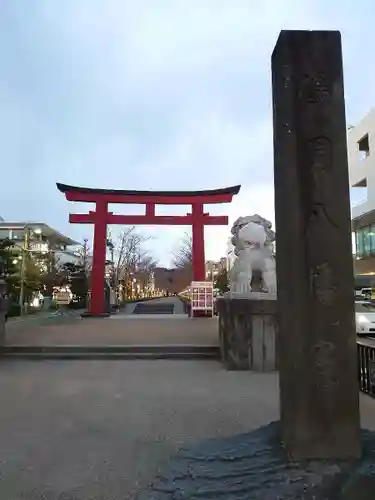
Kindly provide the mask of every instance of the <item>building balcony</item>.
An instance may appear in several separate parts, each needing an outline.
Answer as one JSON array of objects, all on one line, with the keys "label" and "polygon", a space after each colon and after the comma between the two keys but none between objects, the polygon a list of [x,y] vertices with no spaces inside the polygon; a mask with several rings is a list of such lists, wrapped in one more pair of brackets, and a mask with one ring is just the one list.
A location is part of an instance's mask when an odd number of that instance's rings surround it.
[{"label": "building balcony", "polygon": [[374,207],[371,207],[371,205],[368,199],[363,199],[352,205],[351,210],[351,215],[352,219],[354,219],[358,218],[367,213],[373,210]]},{"label": "building balcony", "polygon": [[354,162],[350,164],[349,172],[350,180],[350,187],[366,187],[368,175],[370,170],[374,168],[374,155],[370,156],[366,156],[361,159]]},{"label": "building balcony", "polygon": [[32,252],[44,253],[48,253],[49,251],[49,247],[48,243],[40,242],[31,242],[29,246],[29,250]]}]

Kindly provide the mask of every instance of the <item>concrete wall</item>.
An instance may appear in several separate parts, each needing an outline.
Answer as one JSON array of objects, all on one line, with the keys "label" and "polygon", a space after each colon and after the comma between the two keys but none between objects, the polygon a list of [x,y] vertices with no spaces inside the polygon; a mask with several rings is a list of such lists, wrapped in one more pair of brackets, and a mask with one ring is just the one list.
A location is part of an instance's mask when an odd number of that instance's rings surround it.
[{"label": "concrete wall", "polygon": [[[349,174],[350,184],[352,188],[361,181],[366,180],[367,188],[367,194],[363,195],[367,198],[359,202],[355,202],[352,207],[352,218],[358,217],[365,213],[375,209],[375,109],[372,109],[358,124],[350,129],[348,133],[348,148]],[[367,157],[363,152],[360,152],[358,142],[368,133],[369,143],[369,153]]]}]

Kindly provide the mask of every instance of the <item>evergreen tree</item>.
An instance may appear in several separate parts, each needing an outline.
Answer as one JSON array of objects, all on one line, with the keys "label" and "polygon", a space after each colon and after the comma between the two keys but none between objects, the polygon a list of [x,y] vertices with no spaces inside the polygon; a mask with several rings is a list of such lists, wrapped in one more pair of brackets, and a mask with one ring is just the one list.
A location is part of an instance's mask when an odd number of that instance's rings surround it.
[{"label": "evergreen tree", "polygon": [[63,265],[63,272],[65,276],[64,282],[69,286],[71,291],[74,297],[77,301],[85,301],[88,290],[88,279],[86,271],[84,265],[81,265],[73,263],[67,263]]},{"label": "evergreen tree", "polygon": [[14,263],[15,259],[13,251],[14,246],[13,242],[9,239],[0,240],[0,279],[5,281],[7,289],[7,293],[14,293],[16,287],[19,286],[19,274],[17,270],[17,263]]},{"label": "evergreen tree", "polygon": [[229,290],[228,277],[227,269],[223,268],[219,274],[215,282],[214,283],[214,288],[215,288],[219,289],[223,294]]}]

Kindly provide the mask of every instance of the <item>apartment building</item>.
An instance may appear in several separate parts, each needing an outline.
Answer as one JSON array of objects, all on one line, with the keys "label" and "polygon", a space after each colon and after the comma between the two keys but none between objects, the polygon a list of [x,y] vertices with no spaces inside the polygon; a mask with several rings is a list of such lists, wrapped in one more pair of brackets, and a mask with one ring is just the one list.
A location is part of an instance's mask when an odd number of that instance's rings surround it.
[{"label": "apartment building", "polygon": [[18,247],[20,252],[25,249],[30,252],[37,254],[45,254],[52,252],[55,254],[57,262],[62,265],[69,262],[75,263],[79,263],[82,258],[79,250],[80,246],[79,243],[64,235],[44,223],[16,222],[7,222],[2,219],[0,222],[0,239],[4,239],[9,238],[14,242],[15,246],[14,251],[17,252]]},{"label": "apartment building", "polygon": [[375,274],[375,109],[373,109],[355,126],[350,126],[348,132],[348,145],[349,175],[351,190],[352,212],[352,228],[355,238],[355,260],[354,265],[356,274]]},{"label": "apartment building", "polygon": [[206,275],[206,279],[209,280],[215,281],[217,277],[221,272],[224,269],[226,269],[226,257],[222,257],[220,260],[216,261],[210,260],[206,261],[205,265]]}]

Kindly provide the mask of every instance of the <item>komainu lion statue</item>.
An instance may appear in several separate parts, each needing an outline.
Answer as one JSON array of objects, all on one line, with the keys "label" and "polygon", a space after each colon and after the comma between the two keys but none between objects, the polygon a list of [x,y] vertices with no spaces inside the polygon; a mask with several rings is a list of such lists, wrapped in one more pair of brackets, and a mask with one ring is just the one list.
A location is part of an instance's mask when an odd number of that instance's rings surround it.
[{"label": "komainu lion statue", "polygon": [[276,295],[277,288],[276,281],[276,269],[275,260],[273,253],[272,244],[275,239],[275,233],[271,229],[272,223],[256,214],[251,216],[237,218],[231,229],[232,236],[232,243],[234,246],[234,252],[237,257],[231,272],[231,282],[230,291],[236,293],[249,293],[252,289],[251,283],[254,271],[260,272],[262,277],[262,290]]}]

